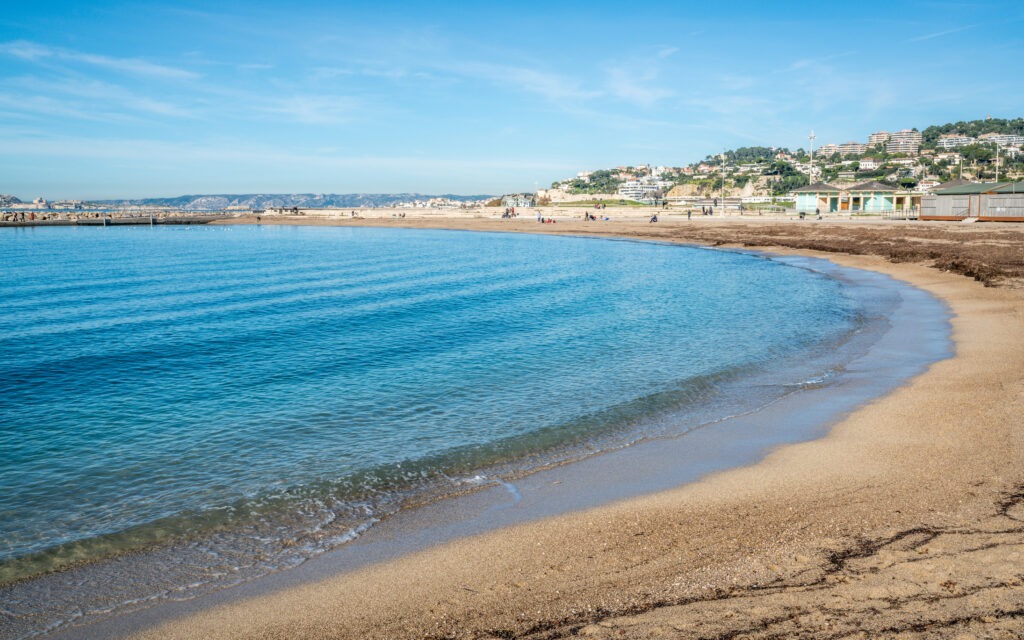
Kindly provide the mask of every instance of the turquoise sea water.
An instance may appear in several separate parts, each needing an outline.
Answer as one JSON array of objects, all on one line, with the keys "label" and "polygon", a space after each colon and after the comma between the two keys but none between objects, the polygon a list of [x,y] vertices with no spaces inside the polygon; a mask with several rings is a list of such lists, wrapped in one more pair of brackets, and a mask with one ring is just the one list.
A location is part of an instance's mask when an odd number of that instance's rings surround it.
[{"label": "turquoise sea water", "polygon": [[0,575],[0,581],[161,543],[200,549],[180,580],[195,580],[196,566],[220,578],[281,568],[339,543],[413,497],[471,488],[487,468],[519,469],[616,446],[651,429],[685,428],[681,421],[651,419],[713,404],[724,385],[836,347],[858,327],[858,308],[836,279],[751,255],[665,245],[560,237],[377,229],[236,226],[198,227],[28,228],[0,232]]}]

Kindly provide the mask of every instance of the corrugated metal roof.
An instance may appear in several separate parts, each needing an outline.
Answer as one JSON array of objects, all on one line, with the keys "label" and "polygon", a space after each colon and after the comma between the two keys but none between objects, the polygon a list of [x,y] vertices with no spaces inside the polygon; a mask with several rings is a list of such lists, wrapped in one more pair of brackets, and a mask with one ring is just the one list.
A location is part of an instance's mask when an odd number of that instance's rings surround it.
[{"label": "corrugated metal roof", "polygon": [[1024,194],[1024,182],[1016,182],[1014,183],[1008,183],[993,189],[993,192],[1002,194],[1011,193],[1019,193]]},{"label": "corrugated metal roof", "polygon": [[1010,183],[969,183],[947,188],[942,188],[938,189],[933,193],[936,195],[973,195],[992,192],[1004,186],[1009,186]]}]

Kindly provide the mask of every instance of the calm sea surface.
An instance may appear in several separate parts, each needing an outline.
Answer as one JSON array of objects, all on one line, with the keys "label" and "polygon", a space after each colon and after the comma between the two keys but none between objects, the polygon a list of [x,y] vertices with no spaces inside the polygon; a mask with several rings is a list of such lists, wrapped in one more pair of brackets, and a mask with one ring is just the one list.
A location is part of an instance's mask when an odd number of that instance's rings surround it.
[{"label": "calm sea surface", "polygon": [[0,240],[0,581],[153,545],[178,544],[196,554],[180,579],[194,582],[198,565],[212,581],[279,568],[346,540],[412,496],[461,489],[487,480],[486,469],[520,469],[641,437],[651,418],[712,403],[722,385],[837,346],[858,326],[858,309],[835,279],[755,256],[683,247],[575,238],[431,231],[285,227],[155,227],[3,229]]}]

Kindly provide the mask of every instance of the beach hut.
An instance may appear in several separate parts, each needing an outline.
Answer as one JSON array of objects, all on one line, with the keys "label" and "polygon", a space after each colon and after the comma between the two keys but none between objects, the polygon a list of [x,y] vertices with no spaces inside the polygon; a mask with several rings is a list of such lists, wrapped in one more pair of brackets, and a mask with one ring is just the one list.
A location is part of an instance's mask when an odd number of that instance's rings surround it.
[{"label": "beach hut", "polygon": [[840,209],[844,211],[876,213],[890,212],[896,210],[896,188],[876,181],[869,181],[850,187],[847,191],[846,201],[840,203]]},{"label": "beach hut", "polygon": [[933,194],[923,197],[921,220],[948,220],[955,221],[974,218],[983,221],[1024,222],[1024,182],[1009,182],[1005,183],[968,183],[937,189]]},{"label": "beach hut", "polygon": [[878,213],[891,212],[897,210],[897,203],[902,207],[911,208],[915,205],[914,196],[907,192],[900,192],[900,198],[897,197],[897,188],[878,182],[866,182],[842,188],[823,183],[819,183],[794,190],[796,197],[796,210],[805,212]]},{"label": "beach hut", "polygon": [[821,211],[826,212],[837,210],[840,190],[833,186],[820,182],[794,190],[796,197],[795,207],[798,211],[807,212]]}]

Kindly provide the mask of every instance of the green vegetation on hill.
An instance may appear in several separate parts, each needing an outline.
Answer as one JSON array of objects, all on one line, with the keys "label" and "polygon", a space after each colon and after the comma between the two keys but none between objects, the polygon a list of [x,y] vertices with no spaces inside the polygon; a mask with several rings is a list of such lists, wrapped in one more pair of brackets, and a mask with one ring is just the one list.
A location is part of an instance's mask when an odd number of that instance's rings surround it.
[{"label": "green vegetation on hill", "polygon": [[[815,154],[816,178],[828,182],[841,178],[859,181],[873,180],[901,187],[911,187],[924,179],[944,181],[960,177],[983,180],[995,178],[997,167],[1000,179],[1024,175],[1024,154],[1009,150],[999,152],[998,157],[993,145],[986,141],[957,148],[962,163],[945,157],[939,159],[938,141],[942,135],[955,134],[976,138],[988,133],[1024,135],[1024,118],[990,118],[930,126],[922,130],[921,156],[887,152],[885,143],[868,146],[865,153],[859,155]],[[687,192],[705,196],[721,193],[723,186],[723,170],[725,187],[734,192],[756,181],[759,193],[769,193],[776,196],[788,193],[809,183],[806,166],[798,170],[795,165],[805,165],[811,160],[805,149],[790,150],[783,147],[750,146],[709,155],[684,167],[658,168],[659,193],[665,193],[674,185],[686,185]],[[587,180],[576,178],[553,183],[551,187],[560,187],[574,194],[615,193],[626,179],[652,180],[652,167],[640,166],[593,171]],[[874,164],[864,168],[869,159]]]},{"label": "green vegetation on hill", "polygon": [[588,180],[577,178],[573,179],[568,183],[567,187],[571,193],[584,194],[615,193],[621,183],[617,171],[607,169],[592,172]]},{"label": "green vegetation on hill", "polygon": [[[780,150],[767,147],[756,146],[754,147],[742,147],[724,152],[728,163],[737,164],[751,164],[761,162],[770,162]],[[718,161],[718,155],[706,157],[706,161]]]},{"label": "green vegetation on hill", "polygon": [[958,134],[970,137],[976,137],[989,133],[1024,135],[1024,118],[1007,119],[997,118],[967,121],[927,127],[922,131],[923,141],[922,148],[934,148],[940,136],[948,134]]},{"label": "green vegetation on hill", "polygon": [[808,176],[795,168],[791,163],[781,160],[776,160],[771,163],[768,168],[764,171],[764,175],[773,176],[777,177],[772,183],[772,195],[782,195],[795,189],[809,184]]}]

